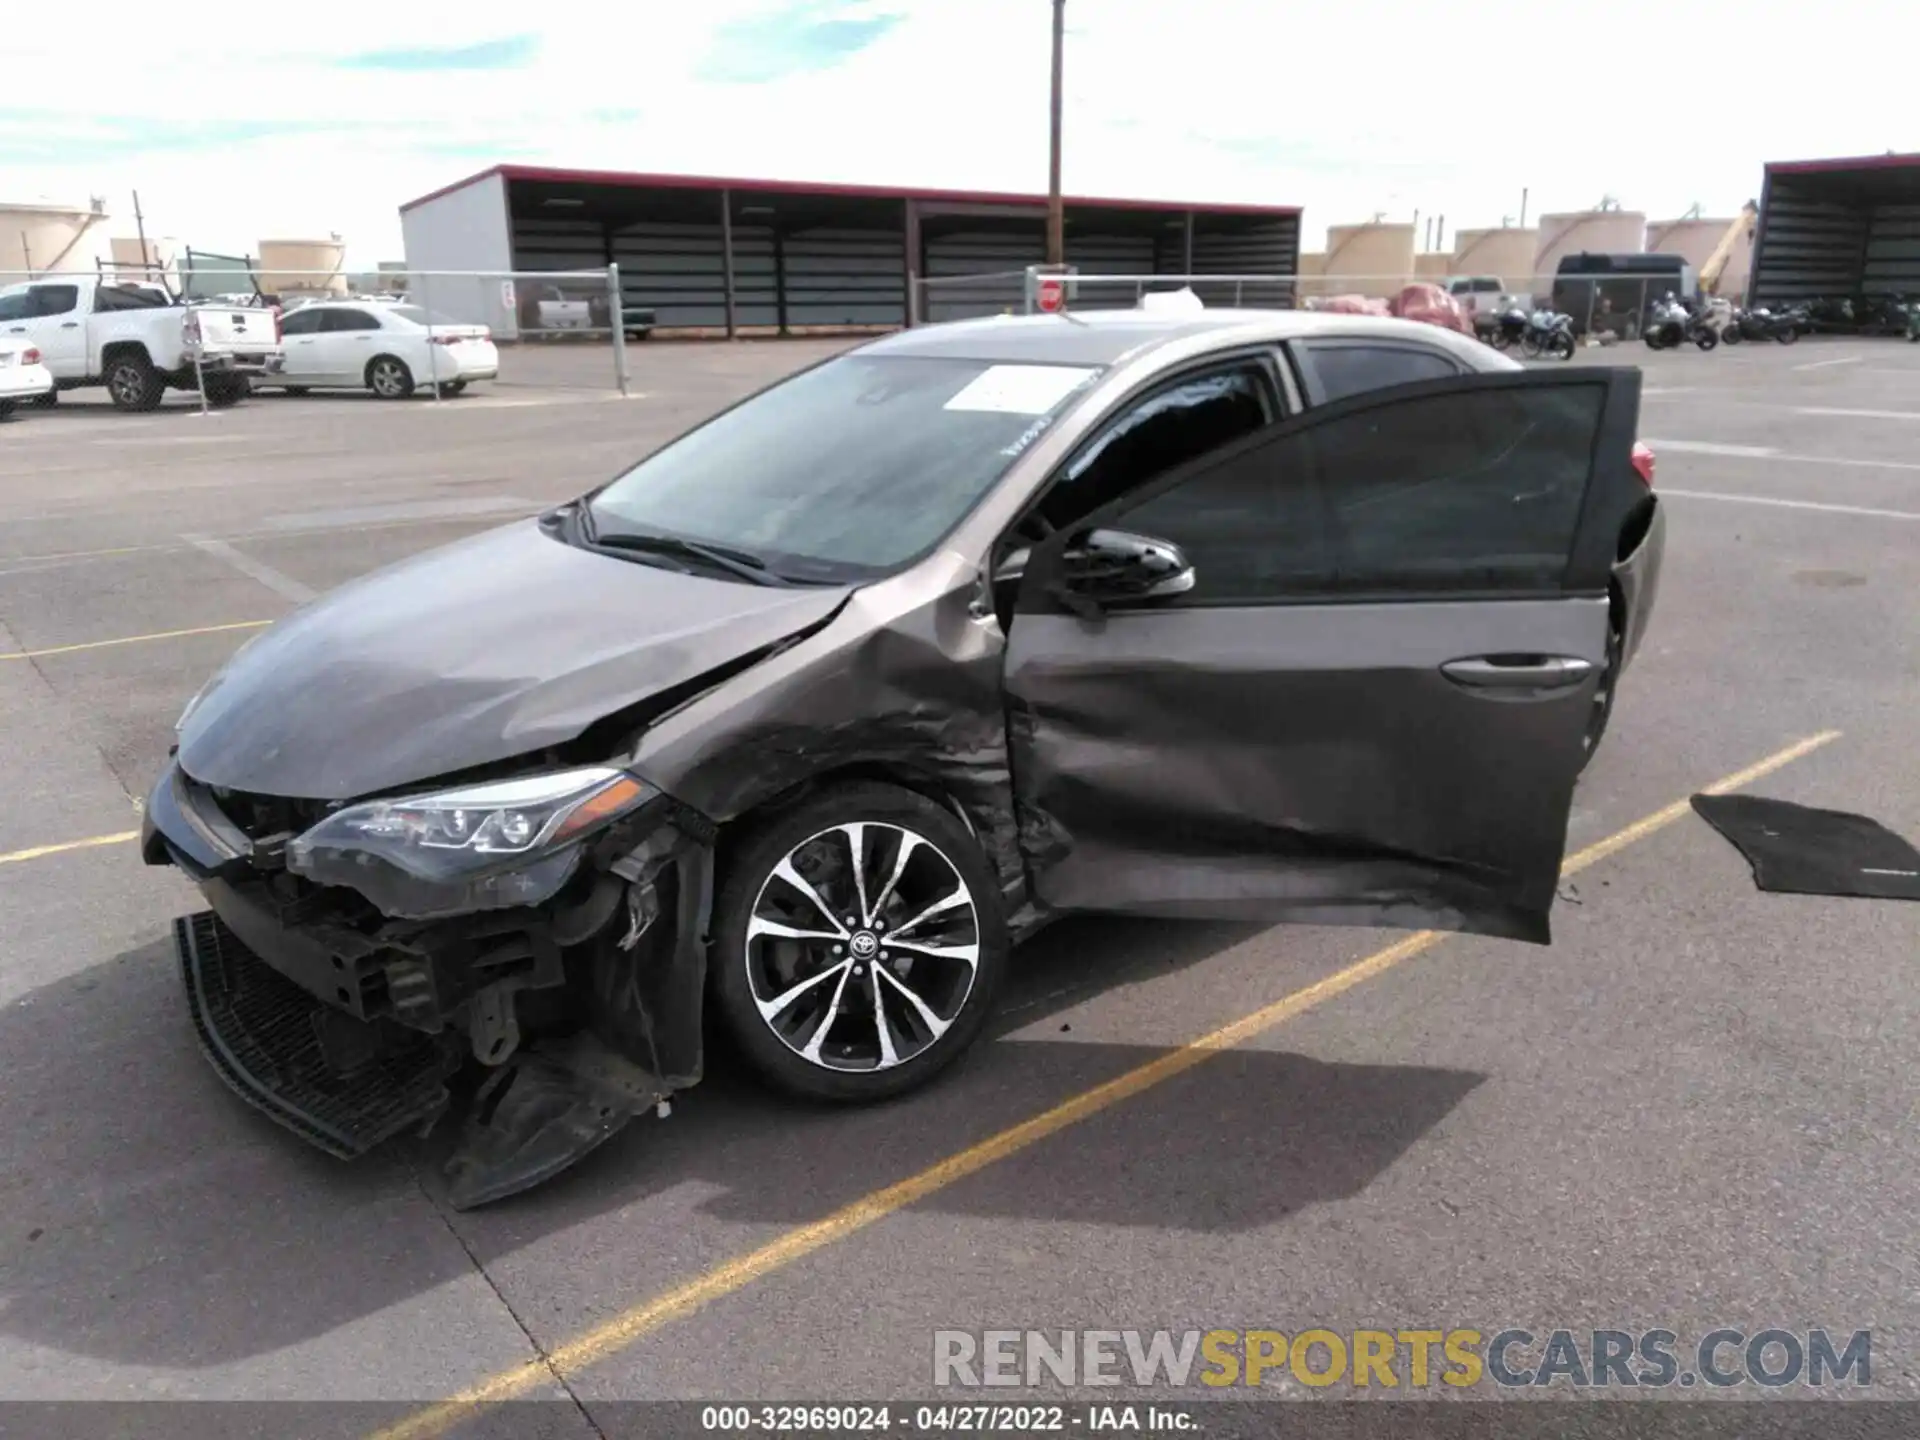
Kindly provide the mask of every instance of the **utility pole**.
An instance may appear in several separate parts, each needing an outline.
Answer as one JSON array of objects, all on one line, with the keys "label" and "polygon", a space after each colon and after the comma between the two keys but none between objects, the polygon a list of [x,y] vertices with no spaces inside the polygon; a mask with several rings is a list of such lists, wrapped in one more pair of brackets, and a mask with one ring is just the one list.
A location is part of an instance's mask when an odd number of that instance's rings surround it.
[{"label": "utility pole", "polygon": [[149,257],[144,229],[144,224],[137,190],[133,192],[133,203],[140,257],[140,271],[142,278],[153,278],[149,263]]},{"label": "utility pole", "polygon": [[1064,264],[1064,213],[1061,186],[1063,87],[1064,0],[1052,0],[1052,40],[1050,130],[1050,168],[1047,223],[1047,264],[1057,267]]}]

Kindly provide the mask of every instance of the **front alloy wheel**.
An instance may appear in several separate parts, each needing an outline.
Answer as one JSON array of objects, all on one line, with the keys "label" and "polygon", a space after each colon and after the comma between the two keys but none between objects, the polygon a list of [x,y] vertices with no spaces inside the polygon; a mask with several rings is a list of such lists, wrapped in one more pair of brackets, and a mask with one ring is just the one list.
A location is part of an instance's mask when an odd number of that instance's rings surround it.
[{"label": "front alloy wheel", "polygon": [[830,793],[800,807],[754,837],[733,865],[722,896],[714,956],[716,996],[722,1013],[749,1060],[781,1089],[811,1098],[858,1101],[894,1096],[923,1082],[967,1048],[986,1020],[1007,950],[996,885],[975,840],[953,815],[922,796],[890,786],[863,784]]}]

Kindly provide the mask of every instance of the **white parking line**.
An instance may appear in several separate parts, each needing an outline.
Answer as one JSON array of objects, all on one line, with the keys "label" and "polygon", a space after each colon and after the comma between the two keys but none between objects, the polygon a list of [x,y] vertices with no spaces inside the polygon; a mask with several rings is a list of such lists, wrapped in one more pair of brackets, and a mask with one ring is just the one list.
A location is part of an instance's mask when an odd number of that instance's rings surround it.
[{"label": "white parking line", "polygon": [[1662,496],[1675,496],[1689,499],[1693,498],[1877,518],[1920,521],[1920,512],[1912,512],[1832,504],[1828,503],[1712,492],[1702,492],[1662,486],[1659,492]]},{"label": "white parking line", "polygon": [[1663,450],[1685,453],[1694,453],[1741,458],[1775,458],[1778,453],[1775,448],[1732,445],[1712,442],[1660,439],[1649,439],[1644,442],[1657,452]]},{"label": "white parking line", "polygon": [[1910,420],[1920,420],[1920,412],[1871,409],[1800,407],[1793,412],[1801,415]]},{"label": "white parking line", "polygon": [[265,563],[243,554],[225,541],[203,536],[182,535],[182,539],[190,545],[296,604],[302,604],[317,597],[317,591],[294,578]]},{"label": "white parking line", "polygon": [[1823,466],[1920,472],[1920,462],[1886,461],[1783,453],[1771,448],[1728,445],[1711,442],[1646,438],[1645,443],[1657,453],[1663,450],[1672,452]]},{"label": "white parking line", "polygon": [[1803,364],[1792,367],[1795,372],[1802,372],[1811,371],[1836,366],[1862,363],[1863,356],[1854,355]]}]

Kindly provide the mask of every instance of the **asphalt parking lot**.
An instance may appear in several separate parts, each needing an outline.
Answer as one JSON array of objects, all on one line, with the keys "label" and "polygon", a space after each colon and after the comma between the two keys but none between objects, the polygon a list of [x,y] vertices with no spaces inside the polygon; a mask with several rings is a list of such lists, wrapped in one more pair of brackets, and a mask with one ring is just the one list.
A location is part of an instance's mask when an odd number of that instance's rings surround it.
[{"label": "asphalt parking lot", "polygon": [[1683,806],[1710,783],[1867,814],[1920,839],[1920,346],[1841,341],[1680,353],[1585,351],[1575,363],[1636,362],[1671,531],[1659,607],[1601,755],[1579,790],[1553,947],[1351,930],[1070,923],[1025,950],[993,1039],[928,1092],[856,1114],[782,1104],[725,1070],[546,1188],[469,1215],[443,1207],[428,1141],[342,1166],[244,1109],[201,1061],[187,1023],[167,929],[195,898],[175,874],[141,867],[130,834],[183,702],[256,627],[354,575],[578,492],[721,403],[833,347],[796,343],[634,346],[632,399],[614,393],[604,353],[580,347],[452,401],[264,397],[208,417],[181,401],[144,417],[70,400],[0,427],[0,908],[9,932],[0,972],[0,1397],[378,1400],[388,1421],[453,1395],[575,1398],[549,1412],[554,1434],[591,1435],[594,1408],[612,1400],[926,1397],[935,1329],[1369,1328],[1873,1329],[1873,1394],[1920,1399],[1919,923],[1899,902],[1761,895],[1740,856]]}]

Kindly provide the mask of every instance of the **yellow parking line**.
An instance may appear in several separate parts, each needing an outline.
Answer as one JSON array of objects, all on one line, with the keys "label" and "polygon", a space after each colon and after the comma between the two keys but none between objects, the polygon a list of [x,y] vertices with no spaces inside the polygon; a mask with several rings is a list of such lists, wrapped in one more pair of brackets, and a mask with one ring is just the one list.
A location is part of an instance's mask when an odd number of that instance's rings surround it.
[{"label": "yellow parking line", "polygon": [[[814,1222],[798,1226],[757,1249],[719,1265],[696,1278],[614,1316],[538,1358],[506,1370],[369,1436],[367,1440],[418,1440],[441,1433],[479,1407],[527,1393],[607,1358],[666,1325],[887,1217],[1050,1136],[1168,1080],[1383,973],[1448,938],[1443,932],[1421,931],[1372,954],[1350,966],[972,1146],[915,1175],[875,1191]],[[1667,827],[1690,811],[1689,800],[1683,798],[1566,858],[1561,875],[1572,875]],[[1741,788],[1839,737],[1839,731],[1826,731],[1805,739],[1704,788],[1717,795]]]},{"label": "yellow parking line", "polygon": [[140,831],[134,830],[94,836],[82,839],[39,846],[0,854],[0,865],[22,862],[82,849],[92,848],[138,840]]},{"label": "yellow parking line", "polygon": [[275,622],[268,620],[249,621],[194,627],[14,652],[0,653],[0,661],[24,660],[97,649],[264,627]]}]

